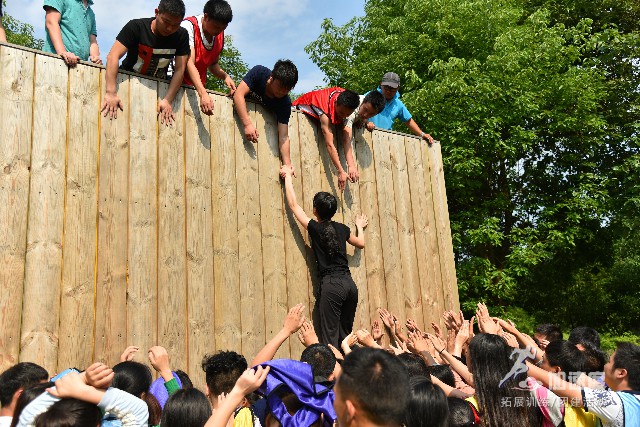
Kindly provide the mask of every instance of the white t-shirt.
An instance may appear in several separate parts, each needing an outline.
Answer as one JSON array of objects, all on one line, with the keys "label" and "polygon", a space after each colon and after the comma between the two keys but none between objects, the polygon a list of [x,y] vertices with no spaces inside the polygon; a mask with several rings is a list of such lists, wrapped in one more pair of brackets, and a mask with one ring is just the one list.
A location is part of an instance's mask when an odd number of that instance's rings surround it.
[{"label": "white t-shirt", "polygon": [[8,416],[1,416],[0,419],[0,427],[9,427],[12,421],[12,417]]},{"label": "white t-shirt", "polygon": [[[625,427],[624,408],[622,400],[617,392],[609,390],[602,390],[587,388],[583,388],[582,391],[583,406],[586,411],[595,415],[602,421],[602,425],[608,427]],[[634,397],[640,400],[640,396],[636,395]]]},{"label": "white t-shirt", "polygon": [[[188,33],[189,37],[189,46],[193,49],[195,45],[194,26],[189,20],[185,20],[181,22],[181,27],[186,29]],[[202,20],[204,16],[203,14],[195,17],[198,23],[198,25],[201,34],[201,38],[206,49],[208,50],[212,49],[214,43],[215,37],[213,38],[211,42],[208,42],[203,32],[202,24]]]}]

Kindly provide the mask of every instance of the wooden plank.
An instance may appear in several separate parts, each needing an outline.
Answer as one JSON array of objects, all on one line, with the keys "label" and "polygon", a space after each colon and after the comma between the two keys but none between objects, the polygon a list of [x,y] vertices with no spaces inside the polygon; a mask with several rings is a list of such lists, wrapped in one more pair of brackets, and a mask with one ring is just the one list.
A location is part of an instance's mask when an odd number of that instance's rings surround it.
[{"label": "wooden plank", "polygon": [[68,129],[74,129],[68,133],[66,195],[63,256],[62,292],[60,310],[60,348],[58,358],[58,370],[72,366],[88,366],[92,363],[95,315],[94,309],[97,244],[99,127],[100,69],[89,67],[77,67],[69,70],[69,106]]},{"label": "wooden plank", "polygon": [[141,347],[141,351],[134,360],[148,364],[146,350],[158,343],[157,335],[158,305],[158,192],[158,147],[156,114],[158,82],[137,77],[130,77],[130,99],[136,100],[129,105],[130,125],[130,133],[128,227],[128,282],[126,314],[127,318],[127,346],[134,345]]},{"label": "wooden plank", "polygon": [[[359,328],[364,328],[370,330],[372,320],[370,311],[365,258],[363,250],[357,249],[353,246],[347,243],[347,256],[352,277],[358,288],[358,303],[354,325],[354,329]],[[343,215],[343,222],[351,228],[352,233],[356,233],[355,221],[357,216],[362,213],[361,211],[359,183],[349,183],[342,194],[341,203]],[[357,144],[366,144],[362,130],[355,130],[353,142],[352,140],[354,158],[359,171],[362,171],[363,165],[359,165],[355,146]],[[340,151],[342,164],[346,171],[347,165],[344,151]],[[368,231],[365,229],[365,246],[367,243],[367,237]]]},{"label": "wooden plank", "polygon": [[[127,343],[126,330],[126,318],[124,314],[127,298],[127,232],[128,210],[129,124],[129,76],[117,75],[118,95],[122,100],[124,112],[116,121],[101,117],[100,127],[98,217],[98,247],[96,293],[96,318],[94,356],[93,360],[108,364],[117,361]],[[102,96],[104,100],[105,85],[102,85]],[[100,79],[104,79],[104,70]]]},{"label": "wooden plank", "polygon": [[238,216],[237,207],[236,150],[238,145],[242,148],[242,137],[233,117],[233,104],[228,98],[216,95],[214,113],[210,120],[212,189],[214,274],[214,289],[215,345],[211,342],[208,348],[211,353],[217,348],[241,352],[241,299],[239,279]]},{"label": "wooden plank", "polygon": [[439,307],[438,306],[437,293],[433,291],[441,282],[438,256],[437,251],[437,236],[435,232],[432,194],[428,162],[424,162],[423,154],[425,148],[421,141],[411,138],[405,138],[405,148],[410,187],[413,223],[416,246],[416,254],[419,276],[419,283],[423,313],[421,317],[425,326],[437,320]]},{"label": "wooden plank", "polygon": [[[308,318],[312,314],[309,310],[309,288],[305,241],[306,230],[300,225],[291,211],[287,206],[283,184],[281,192],[285,209],[284,226],[286,273],[286,280],[288,296],[288,308],[292,307],[299,303],[304,304],[307,308],[303,314]],[[293,178],[293,186],[299,203],[303,203],[302,173],[300,138],[298,127],[299,114],[292,113],[289,124],[290,152],[292,164],[297,172],[297,178]],[[296,337],[292,337],[289,341],[291,359],[299,360],[304,347]]]},{"label": "wooden plank", "polygon": [[[273,119],[273,115],[261,106],[257,106],[256,113],[256,124],[260,137],[260,141],[257,145],[259,169],[259,194],[261,215],[262,261],[265,311],[265,339],[270,340],[282,327],[282,323],[288,312],[287,283],[287,277],[283,222],[284,222],[283,201],[279,176],[280,163],[277,124]],[[289,346],[282,344],[274,358],[290,358]]]},{"label": "wooden plank", "polygon": [[[296,179],[300,179],[302,184],[302,195],[298,196],[299,203],[303,208],[306,214],[313,218],[313,197],[317,192],[322,190],[320,178],[321,172],[321,165],[319,151],[316,138],[317,132],[317,123],[302,113],[293,113],[298,115],[298,124],[300,143],[300,150],[301,156],[300,165],[301,175]],[[304,232],[303,236],[305,240],[306,258],[308,271],[309,297],[309,311],[308,311],[317,329],[319,326],[316,305],[316,300],[319,293],[319,284],[316,259],[311,247],[308,232]]]},{"label": "wooden plank", "polygon": [[[261,222],[258,154],[256,145],[244,139],[236,141],[236,175],[239,179],[237,183],[237,201],[239,257],[239,273],[240,293],[242,300],[242,307],[246,307],[241,316],[242,338],[242,353],[250,358],[258,352],[265,341],[265,318],[262,258],[261,235]],[[252,122],[257,123],[255,108],[254,104],[248,102],[247,106]],[[241,134],[243,127],[238,118],[235,124]],[[258,144],[267,144],[263,133]]]},{"label": "wooden plank", "polygon": [[[170,127],[159,123],[158,144],[159,148],[158,157],[158,344],[164,346],[170,355],[173,367],[177,368],[187,366],[187,299],[186,276],[185,195],[184,135],[184,90],[179,90],[172,104],[175,121]],[[166,95],[168,84],[159,82],[159,100]]]},{"label": "wooden plank", "polygon": [[370,319],[377,318],[377,308],[387,308],[387,298],[385,285],[384,264],[382,253],[382,244],[380,232],[380,221],[378,209],[378,197],[376,185],[376,166],[374,162],[373,141],[372,134],[367,132],[361,140],[359,139],[355,147],[358,163],[361,167],[360,172],[360,182],[359,186],[361,210],[368,215],[369,223],[366,232],[366,247],[364,253],[367,271],[367,289],[369,300]]},{"label": "wooden plank", "polygon": [[395,201],[394,183],[390,157],[390,143],[389,134],[377,131],[373,136],[373,145],[377,193],[379,202],[378,207],[380,226],[380,233],[384,266],[385,285],[387,298],[387,305],[389,310],[398,316],[402,323],[404,323],[404,284],[398,239],[397,219]]},{"label": "wooden plank", "polygon": [[440,144],[432,144],[428,149],[432,182],[432,188],[435,198],[434,209],[435,213],[438,236],[440,260],[442,275],[442,287],[445,309],[457,311],[459,307],[458,293],[450,225],[442,159]]},{"label": "wooden plank", "polygon": [[417,259],[411,195],[405,150],[405,138],[400,135],[389,135],[389,146],[394,188],[397,219],[397,227],[400,259],[403,273],[404,299],[405,314],[408,318],[415,319],[419,326],[424,324],[420,287],[420,279]]},{"label": "wooden plank", "polygon": [[[213,283],[214,278],[213,261],[213,240],[211,174],[211,137],[209,133],[209,116],[202,114],[199,107],[199,98],[194,90],[186,90],[185,116],[186,190],[187,252],[188,345],[188,372],[195,373],[201,370],[200,364],[202,356],[215,347],[214,314],[211,308],[215,305]],[[203,388],[205,384],[203,376],[199,375],[194,377],[196,387]]]},{"label": "wooden plank", "polygon": [[[324,136],[319,129],[319,124],[314,122],[315,126],[313,127],[314,135],[314,141],[317,141],[317,145],[321,163],[320,178],[321,188],[317,191],[325,191],[330,193],[339,198],[340,196],[340,192],[338,188],[337,170],[330,158],[326,145]],[[341,126],[331,126],[334,133],[334,145],[339,152],[342,151],[341,145]],[[341,217],[342,212],[339,212]]]},{"label": "wooden plank", "polygon": [[34,362],[44,367],[49,372],[55,372],[57,364],[60,294],[60,285],[62,266],[62,248],[64,213],[64,191],[67,129],[66,125],[68,82],[67,66],[59,59],[36,55],[34,101],[40,110],[39,119],[33,123],[33,141],[31,157],[31,186],[29,194],[29,206],[24,300],[30,303],[23,305],[20,360]]},{"label": "wooden plank", "polygon": [[34,82],[35,62],[33,53],[14,50],[7,46],[0,46],[0,55],[0,133],[2,140],[0,148],[0,220],[3,230],[0,236],[0,307],[0,373],[18,361],[20,342],[20,326],[23,297],[23,283],[25,276],[25,262],[27,238],[27,226],[31,156],[31,140],[33,120]]}]

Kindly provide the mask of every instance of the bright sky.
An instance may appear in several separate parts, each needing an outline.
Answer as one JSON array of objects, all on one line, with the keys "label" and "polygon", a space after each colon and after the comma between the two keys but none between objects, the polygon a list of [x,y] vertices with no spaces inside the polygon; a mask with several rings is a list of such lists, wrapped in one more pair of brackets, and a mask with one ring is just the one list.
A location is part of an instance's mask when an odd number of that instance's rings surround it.
[{"label": "bright sky", "polygon": [[[321,31],[320,24],[324,18],[330,18],[340,26],[353,17],[364,15],[363,7],[366,0],[228,0],[233,9],[234,17],[224,34],[232,35],[234,45],[240,50],[243,60],[251,66],[260,64],[271,68],[277,59],[284,58],[290,59],[297,65],[299,72],[299,81],[294,91],[298,93],[304,93],[324,84],[323,79],[324,75],[310,60],[304,49],[306,45],[317,38]],[[98,31],[98,40],[103,61],[122,26],[131,19],[152,16],[158,2],[150,0],[94,0],[93,9],[96,15]],[[4,11],[21,21],[33,25],[37,38],[45,38],[43,0],[8,0]],[[185,0],[187,16],[201,13],[205,0]]]}]

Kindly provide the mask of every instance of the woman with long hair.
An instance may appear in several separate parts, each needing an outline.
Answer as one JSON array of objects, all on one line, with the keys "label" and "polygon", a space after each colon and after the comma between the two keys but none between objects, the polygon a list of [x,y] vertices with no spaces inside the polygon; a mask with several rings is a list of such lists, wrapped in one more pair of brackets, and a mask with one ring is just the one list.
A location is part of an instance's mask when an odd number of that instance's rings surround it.
[{"label": "woman with long hair", "polygon": [[364,231],[369,222],[365,215],[359,215],[355,222],[357,233],[353,235],[349,227],[332,219],[337,210],[337,200],[331,193],[320,192],[315,195],[313,201],[313,213],[316,219],[311,219],[298,204],[292,182],[293,169],[285,164],[279,172],[285,181],[286,198],[289,207],[300,224],[309,232],[312,248],[316,258],[320,280],[320,295],[318,301],[318,309],[320,321],[320,341],[324,344],[331,344],[338,348],[342,340],[352,331],[358,298],[358,290],[351,276],[348,264],[346,249],[347,242],[361,250],[365,246]]}]

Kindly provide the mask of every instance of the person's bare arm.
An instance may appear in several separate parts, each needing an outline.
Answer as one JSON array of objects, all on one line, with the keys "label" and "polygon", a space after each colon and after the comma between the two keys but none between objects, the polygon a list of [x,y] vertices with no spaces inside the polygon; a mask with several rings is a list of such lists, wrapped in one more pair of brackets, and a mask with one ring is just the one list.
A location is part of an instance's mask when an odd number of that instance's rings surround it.
[{"label": "person's bare arm", "polygon": [[433,144],[434,140],[428,133],[423,132],[415,121],[411,117],[406,123],[407,127],[416,135],[425,140],[430,144]]},{"label": "person's bare arm", "polygon": [[473,378],[466,365],[459,360],[447,351],[445,344],[442,340],[437,337],[433,335],[429,334],[428,336],[434,346],[436,351],[460,376],[466,383],[472,386],[474,385]]},{"label": "person's bare arm", "polygon": [[90,55],[89,60],[93,63],[100,65],[103,65],[102,61],[100,57],[100,53],[99,46],[97,41],[97,37],[91,33],[90,38]]},{"label": "person's bare arm", "polygon": [[356,219],[355,223],[357,232],[357,236],[351,233],[347,241],[356,248],[361,249],[365,248],[365,239],[364,230],[368,225],[368,219],[366,215],[360,214]]},{"label": "person's bare arm", "polygon": [[245,98],[251,91],[248,85],[242,80],[233,94],[233,99],[236,111],[244,127],[245,138],[250,141],[254,142],[258,142],[259,134],[255,127],[251,121],[247,108]]},{"label": "person's bare arm", "polygon": [[118,110],[123,110],[123,105],[117,94],[117,84],[116,79],[118,71],[119,61],[127,52],[128,50],[122,43],[116,40],[107,57],[107,62],[105,76],[105,95],[101,110],[105,117],[109,116],[112,119],[116,119]]},{"label": "person's bare arm", "polygon": [[203,114],[212,115],[214,108],[214,103],[201,80],[200,75],[195,64],[195,49],[192,45],[190,48],[191,52],[188,58],[185,71],[186,75],[190,80],[195,88],[200,100],[200,109]]},{"label": "person's bare arm", "polygon": [[353,133],[352,126],[344,126],[343,131],[343,147],[348,168],[348,177],[351,182],[357,182],[359,179],[359,173],[354,159],[352,145],[352,139]]},{"label": "person's bare arm", "polygon": [[61,13],[57,10],[51,7],[45,7],[46,12],[45,25],[53,46],[57,54],[60,55],[67,65],[71,67],[75,67],[80,59],[78,56],[73,53],[67,51],[67,50],[63,43],[61,29],[59,24],[61,19]]},{"label": "person's bare arm", "polygon": [[454,397],[462,399],[465,399],[472,396],[452,387],[444,383],[440,380],[432,375],[431,377],[432,383],[440,387],[443,391],[447,397]]},{"label": "person's bare arm", "polygon": [[212,75],[217,78],[224,81],[225,84],[229,90],[232,96],[236,89],[236,85],[234,81],[220,66],[218,62],[217,62],[208,67],[208,69],[212,74]]},{"label": "person's bare arm", "polygon": [[305,320],[303,313],[304,309],[304,304],[298,304],[290,309],[284,321],[284,324],[282,328],[260,351],[254,358],[251,363],[251,366],[255,366],[268,361],[272,360],[281,345],[293,334],[299,330]]},{"label": "person's bare arm", "polygon": [[582,399],[582,391],[580,386],[574,384],[564,380],[555,374],[542,369],[534,365],[527,361],[528,375],[538,381],[544,386],[555,393],[556,395],[570,399],[572,406],[584,407]]},{"label": "person's bare arm", "polygon": [[171,104],[175,97],[183,81],[186,66],[188,59],[188,55],[175,56],[175,68],[165,97],[159,101],[157,110],[162,124],[169,125],[173,124],[175,118]]},{"label": "person's bare arm", "polygon": [[338,173],[338,187],[341,192],[345,189],[348,176],[342,167],[337,150],[334,143],[334,136],[331,127],[330,120],[326,114],[320,115],[321,130],[325,140],[325,144],[331,160],[335,167]]},{"label": "person's bare arm", "polygon": [[283,164],[287,166],[291,167],[293,176],[295,177],[295,170],[291,163],[290,150],[290,141],[288,131],[288,124],[278,123],[278,131],[279,145],[279,149]]},{"label": "person's bare arm", "polygon": [[2,16],[0,16],[0,42],[2,42],[6,43],[7,41],[6,37],[6,33],[3,26],[2,20]]},{"label": "person's bare arm", "polygon": [[284,174],[286,199],[289,207],[300,224],[307,230],[310,219],[306,214],[301,206],[298,204],[293,186],[292,177],[293,172],[291,168],[285,165],[281,167],[281,175]]}]

